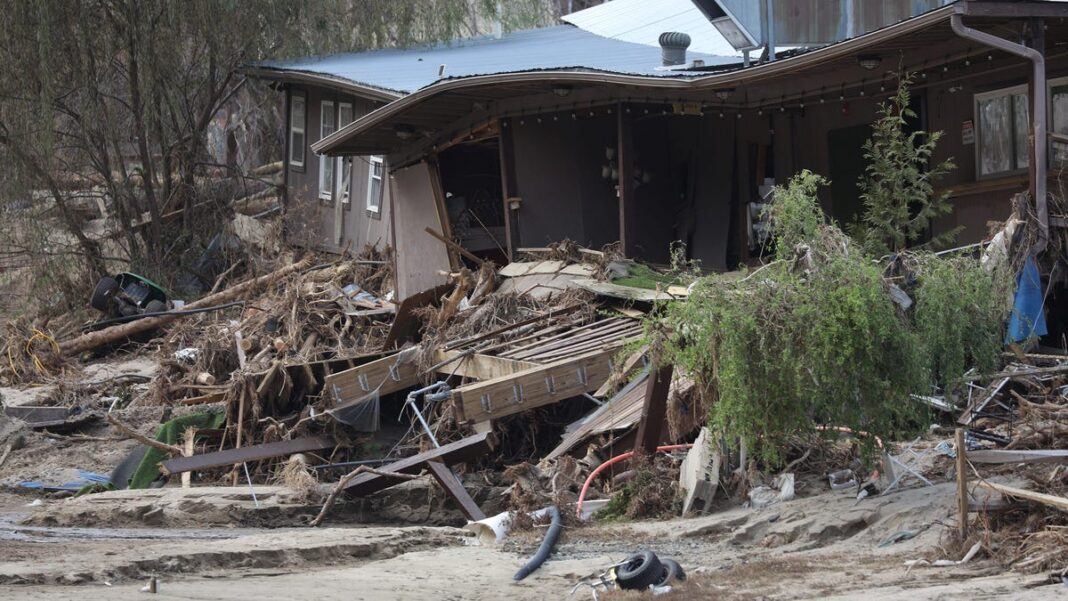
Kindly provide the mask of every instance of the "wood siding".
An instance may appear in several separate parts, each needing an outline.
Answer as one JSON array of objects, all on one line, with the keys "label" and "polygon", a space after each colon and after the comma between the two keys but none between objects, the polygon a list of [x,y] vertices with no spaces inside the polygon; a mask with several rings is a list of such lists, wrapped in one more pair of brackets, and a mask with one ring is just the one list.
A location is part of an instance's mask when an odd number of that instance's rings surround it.
[{"label": "wood siding", "polygon": [[393,243],[390,233],[391,205],[387,178],[383,182],[383,195],[380,212],[376,215],[366,210],[369,173],[368,157],[352,156],[352,185],[350,202],[341,210],[341,241],[336,238],[336,210],[333,200],[319,199],[319,173],[321,157],[311,151],[310,145],[320,139],[320,122],[322,101],[352,103],[354,120],[378,108],[381,104],[328,89],[310,86],[287,87],[287,96],[296,92],[306,94],[306,142],[304,168],[291,166],[288,161],[290,137],[286,131],[287,202],[285,223],[288,241],[294,245],[337,253],[347,248],[356,253],[367,244],[382,248]]}]

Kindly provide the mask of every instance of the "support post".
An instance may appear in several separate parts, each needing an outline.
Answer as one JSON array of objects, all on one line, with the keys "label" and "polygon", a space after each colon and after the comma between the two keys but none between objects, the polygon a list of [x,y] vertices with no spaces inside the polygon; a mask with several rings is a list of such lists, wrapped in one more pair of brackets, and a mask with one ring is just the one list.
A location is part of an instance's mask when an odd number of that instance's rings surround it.
[{"label": "support post", "polygon": [[624,117],[625,109],[623,103],[617,103],[616,107],[617,121],[617,169],[618,173],[617,184],[617,194],[619,205],[619,239],[622,250],[625,256],[631,256],[627,238],[627,226],[628,216],[627,205],[631,201],[632,194],[630,188],[630,170],[627,163],[631,160],[631,152],[632,134],[629,121]]},{"label": "support post", "polygon": [[645,396],[641,419],[639,423],[634,450],[635,454],[652,454],[660,442],[659,438],[666,413],[668,396],[673,373],[673,365],[667,364],[658,367],[647,380]]},{"label": "support post", "polygon": [[967,495],[967,487],[965,429],[957,428],[955,432],[957,499],[959,514],[958,532],[961,540],[966,540],[968,533],[969,505]]}]

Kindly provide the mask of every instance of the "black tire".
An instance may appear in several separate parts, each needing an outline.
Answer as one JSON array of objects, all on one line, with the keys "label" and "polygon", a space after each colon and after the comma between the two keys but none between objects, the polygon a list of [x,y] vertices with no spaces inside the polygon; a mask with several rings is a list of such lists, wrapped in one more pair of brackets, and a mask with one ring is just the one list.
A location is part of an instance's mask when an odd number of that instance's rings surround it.
[{"label": "black tire", "polygon": [[641,551],[628,558],[625,563],[616,569],[616,582],[622,589],[643,590],[658,581],[662,572],[662,565],[658,557],[651,551]]},{"label": "black tire", "polygon": [[165,302],[158,300],[152,300],[147,303],[145,307],[145,313],[155,313],[162,312],[167,310],[167,305]]},{"label": "black tire", "polygon": [[119,288],[118,282],[113,278],[105,276],[99,280],[91,297],[90,305],[95,309],[104,313],[109,313],[109,300]]},{"label": "black tire", "polygon": [[656,586],[662,586],[668,584],[673,580],[686,581],[686,576],[685,572],[679,563],[672,559],[661,559],[662,569],[660,579],[656,582]]}]

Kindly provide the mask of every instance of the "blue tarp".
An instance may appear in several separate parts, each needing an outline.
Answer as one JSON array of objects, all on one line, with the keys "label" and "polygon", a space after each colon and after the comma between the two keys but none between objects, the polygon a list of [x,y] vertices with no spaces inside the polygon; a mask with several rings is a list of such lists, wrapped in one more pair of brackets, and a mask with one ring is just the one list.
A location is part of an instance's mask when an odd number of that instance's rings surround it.
[{"label": "blue tarp", "polygon": [[1010,316],[1006,338],[1006,343],[1019,342],[1048,334],[1044,311],[1043,303],[1044,297],[1040,274],[1033,257],[1029,257],[1017,278],[1017,285],[1012,312]]},{"label": "blue tarp", "polygon": [[70,482],[59,484],[49,484],[38,481],[25,481],[18,484],[19,487],[32,489],[37,489],[49,491],[77,491],[90,484],[109,484],[111,480],[109,476],[99,474],[83,470],[77,470],[78,478]]}]

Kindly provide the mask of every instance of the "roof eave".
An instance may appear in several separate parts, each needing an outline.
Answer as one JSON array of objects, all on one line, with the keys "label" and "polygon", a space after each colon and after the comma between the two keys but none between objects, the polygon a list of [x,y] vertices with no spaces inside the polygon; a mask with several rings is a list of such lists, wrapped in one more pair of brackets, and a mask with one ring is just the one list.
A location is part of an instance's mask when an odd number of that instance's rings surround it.
[{"label": "roof eave", "polygon": [[[343,152],[346,141],[386,122],[397,115],[431,97],[450,91],[490,84],[494,85],[535,81],[561,81],[614,84],[663,89],[700,90],[725,86],[747,85],[820,63],[855,54],[894,38],[910,34],[948,20],[954,13],[973,14],[967,5],[974,4],[986,6],[1004,4],[997,2],[958,2],[874,31],[793,57],[785,58],[743,69],[685,79],[586,71],[538,71],[476,76],[436,82],[378,109],[310,146],[315,153],[328,155]],[[1032,8],[1048,17],[1051,10],[1068,16],[1068,3],[1055,8],[1049,3],[1020,2],[1012,5]],[[1013,16],[1022,17],[1029,16],[1026,11],[1019,11]]]},{"label": "roof eave", "polygon": [[288,83],[299,83],[315,85],[343,90],[367,99],[390,102],[406,96],[405,92],[385,89],[340,77],[310,72],[258,66],[245,66],[238,71],[250,77]]}]

